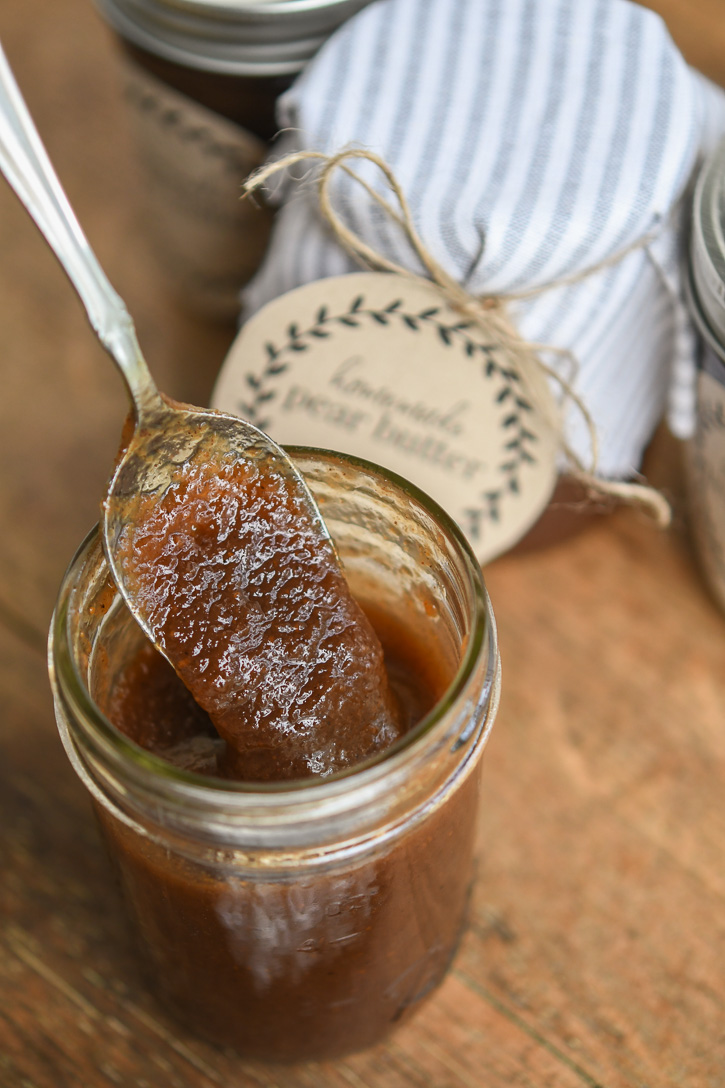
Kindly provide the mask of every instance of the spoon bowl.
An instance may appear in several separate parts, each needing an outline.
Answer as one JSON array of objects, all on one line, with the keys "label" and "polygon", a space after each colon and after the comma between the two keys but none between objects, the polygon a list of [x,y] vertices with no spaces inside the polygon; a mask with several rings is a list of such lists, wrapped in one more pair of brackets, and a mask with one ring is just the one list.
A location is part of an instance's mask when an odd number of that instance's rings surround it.
[{"label": "spoon bowl", "polygon": [[187,470],[194,469],[213,476],[222,465],[227,469],[236,461],[257,466],[262,474],[283,483],[282,502],[288,507],[294,506],[296,518],[302,516],[311,528],[319,548],[324,547],[330,559],[337,563],[335,549],[317,506],[304,480],[285,452],[264,433],[239,418],[210,409],[206,410],[175,403],[160,395],[153,408],[147,404],[138,418],[130,441],[120,458],[103,501],[102,531],[105,554],[114,579],[128,607],[148,637],[165,656],[169,657],[164,639],[160,637],[158,623],[150,620],[150,611],[124,555],[130,533],[144,521],[150,501],[158,501],[179,483],[180,478]]}]

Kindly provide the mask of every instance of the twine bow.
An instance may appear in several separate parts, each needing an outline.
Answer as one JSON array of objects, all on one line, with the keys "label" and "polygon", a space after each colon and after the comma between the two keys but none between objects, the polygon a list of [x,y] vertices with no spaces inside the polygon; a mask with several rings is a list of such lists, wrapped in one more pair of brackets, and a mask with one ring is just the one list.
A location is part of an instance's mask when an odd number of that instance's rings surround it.
[{"label": "twine bow", "polygon": [[[243,183],[244,196],[263,186],[270,177],[298,163],[318,159],[322,164],[316,178],[320,211],[340,244],[351,257],[368,270],[394,273],[428,286],[433,284],[447,303],[474,323],[515,358],[523,381],[540,414],[553,430],[568,463],[570,475],[579,482],[590,496],[604,496],[638,506],[652,516],[660,527],[666,527],[671,519],[670,505],[661,493],[644,483],[607,480],[597,477],[598,443],[596,427],[590,412],[570,383],[542,359],[542,354],[553,354],[569,361],[573,377],[578,369],[577,359],[569,349],[524,340],[508,313],[508,301],[531,297],[545,290],[578,282],[594,272],[617,262],[630,252],[646,245],[650,238],[641,239],[591,268],[543,287],[508,295],[472,295],[436,261],[424,244],[414,225],[407,199],[390,167],[380,156],[366,149],[349,148],[332,155],[312,150],[295,152],[262,166]],[[370,246],[344,223],[334,206],[331,194],[331,183],[336,170],[341,170],[365,189],[369,195],[402,230],[426,275],[421,275],[391,260]],[[573,404],[586,425],[590,449],[589,465],[585,464],[564,437],[563,415],[567,401]],[[347,164],[356,159],[372,162],[382,173],[397,202],[397,209]],[[537,391],[536,375],[544,375],[559,387],[562,397],[557,418],[552,418],[548,404]]]}]

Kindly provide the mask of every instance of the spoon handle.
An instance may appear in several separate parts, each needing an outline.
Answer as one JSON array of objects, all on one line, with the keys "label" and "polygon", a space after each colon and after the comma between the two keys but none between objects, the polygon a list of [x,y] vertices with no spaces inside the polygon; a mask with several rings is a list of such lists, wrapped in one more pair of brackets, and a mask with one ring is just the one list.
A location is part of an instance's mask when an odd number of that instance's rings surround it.
[{"label": "spoon handle", "polygon": [[93,328],[122,373],[139,418],[146,412],[163,407],[162,402],[139,347],[133,322],[121,298],[112,287],[90,247],[60,184],[38,134],[0,44],[0,169],[34,220],[51,247],[81,299]]}]

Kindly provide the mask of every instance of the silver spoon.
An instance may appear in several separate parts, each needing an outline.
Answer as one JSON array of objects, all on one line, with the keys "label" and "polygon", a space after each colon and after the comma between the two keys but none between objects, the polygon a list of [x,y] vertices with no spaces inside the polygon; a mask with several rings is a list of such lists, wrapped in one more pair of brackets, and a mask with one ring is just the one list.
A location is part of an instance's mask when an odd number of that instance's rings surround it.
[{"label": "silver spoon", "polygon": [[200,459],[211,465],[234,459],[255,460],[263,470],[285,478],[298,510],[308,517],[318,536],[334,551],[324,521],[304,481],[285,452],[263,432],[237,416],[171,403],[159,393],[139,348],[133,322],[123,302],[108,281],[86,239],[55,174],[0,45],[0,169],[43,233],[80,297],[94,330],[121,372],[131,398],[135,415],[135,430],[113,474],[103,506],[102,530],[105,551],[114,579],[129,608],[151,641],[164,652],[137,601],[128,593],[121,565],[117,560],[119,542],[127,527],[134,524],[140,498],[162,494],[178,479],[184,463]]}]

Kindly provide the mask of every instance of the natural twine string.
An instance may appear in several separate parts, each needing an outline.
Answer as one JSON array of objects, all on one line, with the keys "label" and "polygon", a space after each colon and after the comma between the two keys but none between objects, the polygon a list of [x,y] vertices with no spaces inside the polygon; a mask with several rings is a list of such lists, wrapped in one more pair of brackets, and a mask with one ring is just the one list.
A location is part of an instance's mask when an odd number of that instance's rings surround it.
[{"label": "natural twine string", "polygon": [[[350,148],[332,155],[310,150],[291,153],[262,167],[248,178],[242,187],[246,196],[265,184],[270,177],[298,163],[312,159],[321,161],[322,165],[316,178],[320,210],[340,244],[356,261],[369,270],[395,273],[427,286],[434,285],[447,303],[481,328],[515,358],[523,381],[545,421],[553,430],[569,465],[569,471],[591,497],[602,496],[638,506],[654,518],[659,526],[666,527],[672,518],[670,506],[662,494],[646,484],[602,479],[596,476],[598,445],[596,427],[588,409],[569,382],[542,360],[542,354],[554,354],[570,362],[573,381],[578,368],[575,356],[568,349],[527,341],[519,333],[508,312],[508,301],[532,297],[546,290],[579,282],[595,272],[618,262],[630,252],[645,247],[654,235],[648,235],[601,262],[579,273],[528,291],[506,295],[473,296],[439,264],[427,249],[414,226],[407,199],[389,165],[378,155],[366,149]],[[338,168],[356,181],[402,230],[427,275],[420,275],[386,257],[372,248],[343,222],[333,204],[330,192],[332,178]],[[537,392],[537,375],[554,380],[563,394],[560,413],[568,401],[573,403],[586,425],[590,447],[589,466],[585,465],[566,440],[561,416],[553,420],[548,404]],[[355,159],[370,161],[380,169],[396,199],[399,211],[346,163]]]}]

